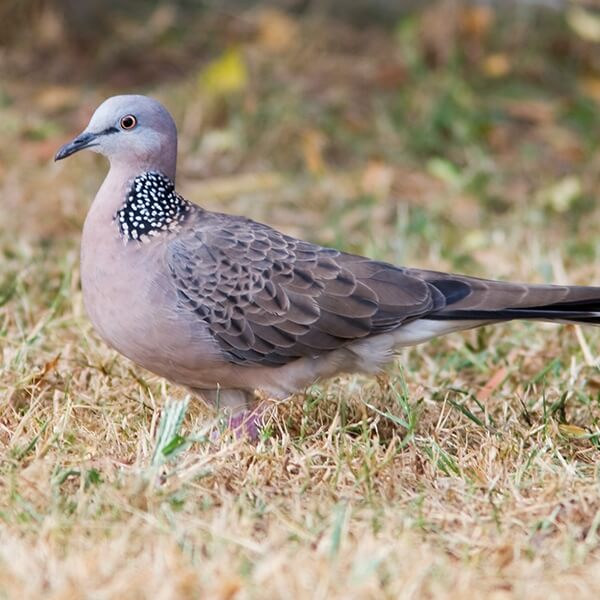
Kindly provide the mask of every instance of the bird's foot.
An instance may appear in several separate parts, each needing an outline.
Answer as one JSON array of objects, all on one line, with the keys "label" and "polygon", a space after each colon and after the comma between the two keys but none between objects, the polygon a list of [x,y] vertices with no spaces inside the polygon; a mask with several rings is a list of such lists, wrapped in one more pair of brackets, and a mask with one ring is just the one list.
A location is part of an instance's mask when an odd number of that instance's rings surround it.
[{"label": "bird's foot", "polygon": [[244,390],[228,389],[209,390],[198,389],[193,390],[202,396],[206,403],[216,408],[224,418],[219,420],[222,425],[211,432],[211,439],[215,441],[231,433],[235,439],[245,438],[253,442],[258,440],[264,417],[264,403],[252,393]]},{"label": "bird's foot", "polygon": [[249,410],[243,410],[229,416],[227,424],[228,428],[236,439],[246,438],[250,441],[254,442],[258,441],[263,422],[264,411],[259,405],[253,409]]}]

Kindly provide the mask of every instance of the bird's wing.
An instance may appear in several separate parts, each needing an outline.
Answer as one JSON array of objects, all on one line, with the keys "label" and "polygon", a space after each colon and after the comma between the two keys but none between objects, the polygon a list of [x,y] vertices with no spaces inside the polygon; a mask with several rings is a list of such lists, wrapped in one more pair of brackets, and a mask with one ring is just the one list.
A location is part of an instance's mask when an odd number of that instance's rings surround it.
[{"label": "bird's wing", "polygon": [[201,211],[192,224],[167,246],[167,261],[182,309],[194,312],[207,326],[230,361],[244,365],[282,365],[302,357],[314,357],[370,335],[385,332],[446,305],[446,293],[414,274],[389,264],[343,253],[286,236],[267,226],[245,219]]}]

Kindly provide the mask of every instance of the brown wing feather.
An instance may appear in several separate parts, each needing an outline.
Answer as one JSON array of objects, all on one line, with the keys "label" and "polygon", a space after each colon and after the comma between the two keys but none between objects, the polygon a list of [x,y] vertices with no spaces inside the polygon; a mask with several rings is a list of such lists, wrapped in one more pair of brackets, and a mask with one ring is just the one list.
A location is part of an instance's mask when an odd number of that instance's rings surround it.
[{"label": "brown wing feather", "polygon": [[286,236],[267,226],[242,218],[216,214],[197,209],[188,221],[187,226],[168,246],[167,259],[181,306],[203,321],[230,361],[243,365],[282,365],[303,357],[315,357],[371,335],[387,332],[420,317],[441,320],[475,321],[479,324],[519,318],[571,321],[600,324],[600,287],[539,286],[488,280],[431,271],[403,268],[326,248]]},{"label": "brown wing feather", "polygon": [[387,331],[445,304],[444,297],[436,288],[402,268],[325,248],[286,236],[264,225],[245,219],[201,211],[188,230],[170,243],[168,251],[169,266],[182,305],[196,313],[205,323],[230,360],[240,364],[281,365],[302,357],[314,357],[375,333]]}]

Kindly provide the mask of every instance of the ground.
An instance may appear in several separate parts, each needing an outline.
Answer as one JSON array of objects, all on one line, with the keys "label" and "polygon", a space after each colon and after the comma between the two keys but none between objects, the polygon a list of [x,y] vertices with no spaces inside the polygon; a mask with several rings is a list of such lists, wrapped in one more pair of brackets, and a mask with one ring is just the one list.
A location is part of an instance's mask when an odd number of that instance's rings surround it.
[{"label": "ground", "polygon": [[258,444],[234,439],[224,431],[219,416],[180,389],[142,370],[108,348],[94,332],[82,309],[77,248],[85,212],[108,166],[99,157],[82,154],[54,165],[54,150],[83,128],[94,107],[107,95],[128,90],[154,94],[174,112],[180,129],[179,192],[208,208],[245,214],[307,239],[403,264],[521,281],[600,284],[599,190],[600,72],[594,29],[583,27],[587,15],[521,11],[517,19],[482,8],[449,11],[443,6],[387,24],[363,26],[314,15],[292,18],[278,11],[254,9],[240,15],[210,15],[183,23],[177,13],[160,6],[143,25],[123,19],[114,38],[91,51],[61,37],[56,14],[43,14],[34,48],[17,45],[0,57],[5,76],[0,81],[0,307],[1,365],[0,596],[7,598],[457,598],[586,598],[600,595],[600,375],[597,366],[600,332],[593,328],[515,323],[457,334],[405,351],[380,378],[346,376],[318,384],[285,402],[274,404]]}]

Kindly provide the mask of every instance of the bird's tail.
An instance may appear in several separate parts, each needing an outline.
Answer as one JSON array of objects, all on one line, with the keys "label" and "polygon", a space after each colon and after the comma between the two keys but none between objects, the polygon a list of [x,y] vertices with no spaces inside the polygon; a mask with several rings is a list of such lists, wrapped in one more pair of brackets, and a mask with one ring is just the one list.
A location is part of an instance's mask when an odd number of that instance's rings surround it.
[{"label": "bird's tail", "polygon": [[520,319],[600,325],[600,287],[548,285],[532,285],[489,280],[419,270],[420,276],[444,296],[444,305],[427,315],[428,319],[448,321],[467,321],[494,322]]}]

